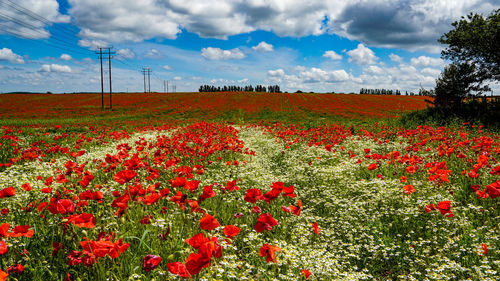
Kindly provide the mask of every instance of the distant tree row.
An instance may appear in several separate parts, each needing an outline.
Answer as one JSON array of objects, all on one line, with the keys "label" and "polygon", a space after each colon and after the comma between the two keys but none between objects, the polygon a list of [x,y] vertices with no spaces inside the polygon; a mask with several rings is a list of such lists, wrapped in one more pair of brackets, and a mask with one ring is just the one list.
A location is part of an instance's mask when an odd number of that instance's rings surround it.
[{"label": "distant tree row", "polygon": [[244,86],[245,87],[231,85],[227,86],[225,85],[221,87],[222,86],[206,85],[201,85],[199,89],[199,92],[239,92],[243,91],[248,92],[261,92],[280,93],[281,91],[279,86],[277,85],[272,85],[267,87],[262,85],[259,85],[255,86],[255,89],[252,85]]},{"label": "distant tree row", "polygon": [[401,93],[399,90],[385,89],[369,89],[361,88],[360,90],[360,94],[364,94],[381,95],[401,95]]}]

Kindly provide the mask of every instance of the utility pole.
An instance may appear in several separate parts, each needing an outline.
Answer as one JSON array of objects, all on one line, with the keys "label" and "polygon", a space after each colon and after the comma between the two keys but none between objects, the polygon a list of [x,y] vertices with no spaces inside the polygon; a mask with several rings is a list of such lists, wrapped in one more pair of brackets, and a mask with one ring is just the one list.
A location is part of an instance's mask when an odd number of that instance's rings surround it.
[{"label": "utility pole", "polygon": [[148,89],[149,93],[151,93],[150,82],[150,78],[151,70],[148,66]]},{"label": "utility pole", "polygon": [[164,83],[164,93],[166,93],[166,82],[165,79],[163,85]]},{"label": "utility pole", "polygon": [[141,72],[143,73],[144,77],[144,93],[146,93],[146,73],[148,77],[148,92],[151,92],[150,87],[150,75],[152,71],[151,68],[147,67],[148,68],[144,67],[143,68]]},{"label": "utility pole", "polygon": [[167,79],[166,83],[167,81],[167,86],[166,90],[168,91],[166,91],[168,94],[169,88],[169,84],[168,86],[169,81]]},{"label": "utility pole", "polygon": [[112,109],[112,87],[111,70],[111,55],[114,54],[115,54],[115,52],[111,52],[111,48],[114,48],[112,47],[108,47],[108,54],[109,72],[109,80],[110,96],[109,95],[110,101],[110,109]]},{"label": "utility pole", "polygon": [[101,67],[101,96],[102,110],[104,110],[104,100],[103,83],[103,72],[102,57],[103,59],[102,52],[102,48],[99,48],[99,52],[96,51],[97,54],[99,54],[100,63]]}]

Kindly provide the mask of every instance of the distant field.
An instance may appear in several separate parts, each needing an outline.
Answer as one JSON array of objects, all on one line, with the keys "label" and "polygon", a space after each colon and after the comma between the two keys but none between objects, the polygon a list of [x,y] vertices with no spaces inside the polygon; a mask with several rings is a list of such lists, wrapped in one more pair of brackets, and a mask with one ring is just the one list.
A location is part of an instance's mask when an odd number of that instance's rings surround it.
[{"label": "distant field", "polygon": [[[101,111],[101,94],[6,94],[0,95],[0,119],[68,119],[86,117],[108,118],[115,117],[135,117],[141,119],[145,117],[154,117],[160,119],[197,119],[228,120],[242,119],[247,120],[264,120],[276,117],[294,120],[322,117],[330,117],[362,119],[387,118],[398,116],[404,112],[422,109],[427,106],[426,97],[414,96],[354,95],[339,94],[283,93],[227,93],[155,93],[147,94],[141,93],[113,94],[113,112]],[[105,95],[105,107],[109,106],[109,95]]]}]

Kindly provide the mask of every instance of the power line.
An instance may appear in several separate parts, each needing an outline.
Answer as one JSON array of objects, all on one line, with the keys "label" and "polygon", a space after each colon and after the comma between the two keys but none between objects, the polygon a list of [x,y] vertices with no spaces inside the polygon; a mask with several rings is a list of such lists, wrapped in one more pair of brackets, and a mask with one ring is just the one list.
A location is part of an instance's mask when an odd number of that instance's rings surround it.
[{"label": "power line", "polygon": [[150,75],[152,71],[150,67],[146,67],[142,69],[142,72],[144,76],[144,91],[146,94],[146,73],[148,77],[148,92],[151,93],[150,82]]}]

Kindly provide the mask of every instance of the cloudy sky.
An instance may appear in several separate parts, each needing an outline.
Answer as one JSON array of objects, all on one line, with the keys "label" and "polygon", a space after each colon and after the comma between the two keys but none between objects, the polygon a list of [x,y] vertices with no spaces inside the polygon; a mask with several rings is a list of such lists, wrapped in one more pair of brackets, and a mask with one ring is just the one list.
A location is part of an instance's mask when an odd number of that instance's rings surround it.
[{"label": "cloudy sky", "polygon": [[169,85],[176,85],[177,91],[197,91],[200,84],[235,85],[278,84],[285,91],[358,92],[360,88],[383,88],[417,92],[420,87],[431,88],[446,62],[440,59],[441,46],[436,39],[452,28],[451,23],[472,12],[487,15],[500,5],[498,0],[331,0],[113,0],[1,0],[0,5],[0,92],[19,91],[65,92],[86,91],[100,91],[100,65],[94,48],[112,46],[116,53],[112,61],[113,91],[143,91],[143,77],[140,71],[144,66],[152,68],[151,91],[163,91],[163,80],[169,80]]}]

